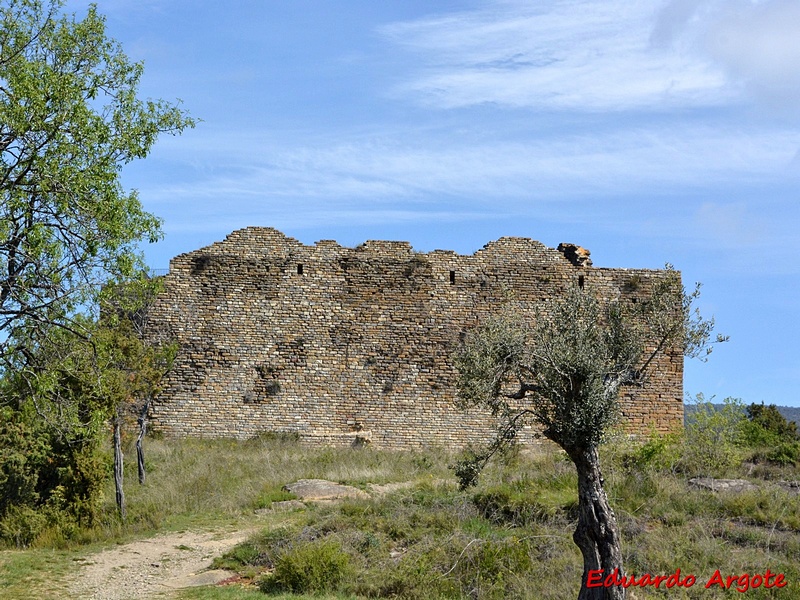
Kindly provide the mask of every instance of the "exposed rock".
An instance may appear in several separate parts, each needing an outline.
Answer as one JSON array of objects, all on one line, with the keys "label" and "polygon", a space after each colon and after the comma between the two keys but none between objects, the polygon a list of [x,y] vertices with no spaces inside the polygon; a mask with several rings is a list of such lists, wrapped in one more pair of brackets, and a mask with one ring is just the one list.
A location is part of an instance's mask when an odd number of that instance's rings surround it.
[{"label": "exposed rock", "polygon": [[800,495],[800,481],[780,481],[776,483],[780,486],[780,487],[789,492],[795,494]]},{"label": "exposed rock", "polygon": [[369,498],[368,494],[363,491],[351,486],[343,485],[329,481],[317,479],[303,479],[293,483],[285,485],[283,489],[294,494],[303,500],[329,500],[348,497],[355,498]]},{"label": "exposed rock", "polygon": [[306,508],[306,505],[300,500],[293,499],[291,500],[272,502],[268,508],[255,509],[255,513],[261,515],[265,515],[277,512],[286,512],[294,510],[301,510]]},{"label": "exposed rock", "polygon": [[235,571],[214,569],[191,574],[176,578],[166,581],[163,585],[168,588],[179,589],[202,586],[215,585],[227,580],[236,575]]},{"label": "exposed rock", "polygon": [[592,262],[590,258],[590,251],[587,249],[575,244],[567,243],[560,243],[557,249],[560,252],[575,266],[580,267],[588,267],[592,266]]},{"label": "exposed rock", "polygon": [[759,486],[749,481],[741,479],[719,479],[698,477],[689,479],[689,485],[698,488],[717,492],[721,491],[740,492],[755,490],[759,488]]}]

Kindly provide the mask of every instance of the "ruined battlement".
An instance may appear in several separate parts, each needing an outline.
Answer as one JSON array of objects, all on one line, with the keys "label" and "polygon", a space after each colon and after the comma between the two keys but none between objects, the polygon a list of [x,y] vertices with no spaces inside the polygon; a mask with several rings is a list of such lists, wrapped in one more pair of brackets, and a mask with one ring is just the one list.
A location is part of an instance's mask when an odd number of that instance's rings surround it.
[{"label": "ruined battlement", "polygon": [[[558,251],[526,238],[504,237],[467,256],[444,250],[418,254],[407,242],[369,241],[350,249],[326,239],[309,247],[275,229],[252,227],[232,232],[225,240],[172,259],[163,290],[149,311],[149,328],[178,342],[180,348],[173,368],[152,410],[153,426],[167,435],[246,438],[264,432],[293,432],[310,441],[341,445],[367,440],[380,447],[415,448],[433,445],[459,446],[488,439],[492,431],[486,414],[478,410],[463,412],[455,408],[456,372],[450,359],[464,333],[511,298],[525,315],[571,286],[586,286],[604,299],[635,298],[665,273],[655,270],[598,268],[591,266],[588,250],[566,243]],[[622,398],[626,426],[633,432],[668,431],[683,423],[682,353],[674,348],[659,358],[647,384]]]}]

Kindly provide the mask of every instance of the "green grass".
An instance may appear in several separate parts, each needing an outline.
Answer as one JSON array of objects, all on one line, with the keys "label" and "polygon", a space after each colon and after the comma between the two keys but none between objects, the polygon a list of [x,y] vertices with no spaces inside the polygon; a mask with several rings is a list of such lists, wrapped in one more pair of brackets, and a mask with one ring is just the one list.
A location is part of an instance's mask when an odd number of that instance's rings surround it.
[{"label": "green grass", "polygon": [[0,598],[9,599],[23,599],[36,598],[42,600],[61,600],[67,596],[61,583],[69,573],[73,572],[83,559],[81,553],[60,550],[34,549],[35,550],[18,551],[8,550],[0,551]]},{"label": "green grass", "polygon": [[337,594],[315,594],[307,595],[283,594],[267,596],[259,590],[244,589],[234,586],[227,587],[201,588],[188,589],[177,593],[175,597],[181,600],[292,600],[357,600],[352,596]]},{"label": "green grass", "polygon": [[[42,537],[39,548],[0,551],[0,598],[64,598],[64,579],[99,545],[152,535],[167,530],[261,527],[261,532],[216,561],[216,567],[234,568],[251,584],[188,589],[170,596],[185,599],[325,598],[329,599],[386,598],[564,599],[577,596],[582,559],[572,540],[576,503],[574,466],[558,452],[513,453],[487,468],[477,488],[460,492],[447,465],[454,458],[439,450],[397,453],[363,449],[312,448],[290,440],[262,438],[244,442],[225,440],[147,440],[146,449],[149,472],[146,486],[137,485],[133,468],[125,474],[129,519],[122,525],[115,515],[111,486],[100,524],[72,540]],[[760,490],[739,494],[717,494],[689,487],[686,476],[652,462],[632,463],[629,449],[618,447],[603,454],[607,489],[622,530],[625,561],[628,572],[668,575],[676,570],[697,575],[698,583],[690,590],[635,590],[636,600],[655,598],[717,600],[739,594],[733,590],[703,589],[704,582],[718,569],[725,575],[763,572],[767,568],[784,574],[791,586],[780,590],[752,589],[745,594],[747,599],[800,597],[800,499],[768,483],[766,479],[798,479],[797,468],[741,468],[737,474],[762,483]],[[368,483],[415,482],[413,486],[385,495],[310,506],[302,511],[256,516],[253,510],[290,497],[281,486],[301,478],[322,478],[366,488]]]}]

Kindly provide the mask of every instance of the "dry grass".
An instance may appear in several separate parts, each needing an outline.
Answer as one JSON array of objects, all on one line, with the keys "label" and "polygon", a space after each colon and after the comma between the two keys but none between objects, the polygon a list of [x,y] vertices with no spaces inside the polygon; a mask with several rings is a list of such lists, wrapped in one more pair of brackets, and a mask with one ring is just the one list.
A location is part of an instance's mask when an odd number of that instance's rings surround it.
[{"label": "dry grass", "polygon": [[[367,483],[415,481],[416,485],[381,497],[317,506],[282,517],[223,561],[256,578],[279,560],[286,561],[286,580],[292,582],[305,556],[319,556],[321,551],[334,553],[330,563],[348,569],[326,598],[534,598],[559,600],[576,596],[582,567],[580,554],[571,539],[574,520],[576,478],[572,464],[556,451],[511,454],[487,469],[477,489],[461,492],[453,485],[434,484],[443,479],[454,480],[446,465],[454,458],[439,450],[400,453],[361,449],[310,448],[291,440],[263,438],[242,442],[226,440],[148,440],[146,447],[149,472],[146,486],[137,485],[133,468],[127,473],[128,523],[116,519],[111,486],[101,524],[72,541],[42,539],[39,544],[71,548],[57,551],[44,548],[0,552],[0,598],[59,598],[59,581],[90,548],[87,543],[116,541],[184,528],[252,526],[255,508],[277,495],[282,485],[301,478],[324,478],[365,488]],[[770,571],[783,573],[790,586],[779,590],[750,589],[746,598],[800,598],[800,499],[764,481],[760,490],[742,494],[718,494],[690,488],[686,477],[655,464],[630,467],[625,448],[604,454],[608,490],[623,532],[627,571],[667,575],[677,570],[697,576],[697,584],[688,590],[637,589],[631,597],[714,600],[738,595],[735,591],[702,587],[717,568],[725,575]],[[254,587],[185,590],[179,597],[190,599],[249,599],[265,596]],[[769,477],[798,478],[797,469],[765,472]],[[324,544],[324,549],[303,550],[304,544]],[[283,594],[274,598],[311,598]],[[740,476],[754,475],[743,466]]]}]

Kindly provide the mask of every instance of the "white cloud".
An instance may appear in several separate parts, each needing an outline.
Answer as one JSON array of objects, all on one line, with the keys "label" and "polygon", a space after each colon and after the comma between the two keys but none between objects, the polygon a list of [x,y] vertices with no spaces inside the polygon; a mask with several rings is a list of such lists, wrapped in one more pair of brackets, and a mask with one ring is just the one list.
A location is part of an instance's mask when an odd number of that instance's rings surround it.
[{"label": "white cloud", "polygon": [[[770,181],[783,176],[794,160],[800,140],[800,133],[778,130],[740,130],[690,124],[634,126],[608,132],[571,132],[555,138],[529,135],[525,141],[487,140],[474,136],[454,137],[448,129],[440,132],[404,130],[403,135],[342,136],[298,135],[292,143],[270,134],[211,135],[205,142],[200,132],[190,133],[193,156],[189,182],[164,186],[147,183],[143,190],[151,200],[171,202],[181,198],[316,199],[385,203],[401,200],[430,205],[458,198],[478,206],[516,205],[522,202],[558,202],[604,194],[623,194],[659,186],[688,186],[696,188],[737,182]],[[152,158],[186,160],[186,144],[165,139]]]},{"label": "white cloud", "polygon": [[520,1],[494,2],[487,8],[446,16],[392,24],[380,30],[384,36],[418,56],[418,64],[396,88],[396,93],[410,96],[424,104],[446,109],[490,103],[502,106],[607,111],[635,109],[666,110],[683,107],[709,107],[731,105],[743,101],[742,88],[754,93],[755,100],[795,112],[800,94],[800,4],[795,0],[674,0],[659,3],[622,0],[556,0],[545,5]]},{"label": "white cloud", "polygon": [[708,50],[734,79],[742,82],[757,99],[782,112],[790,112],[797,115],[800,101],[800,11],[800,3],[795,0],[771,0],[759,2],[744,2],[740,0],[723,4],[709,26],[707,42]]},{"label": "white cloud", "polygon": [[599,110],[617,110],[684,105],[717,105],[727,100],[723,73],[708,60],[676,48],[654,46],[651,42],[656,14],[653,4],[643,2],[580,0],[561,0],[549,4],[547,9],[532,8],[528,2],[495,3],[492,8],[451,16],[393,24],[381,30],[385,36],[419,55],[422,63],[411,79],[398,87],[399,92],[414,95],[423,102],[445,108],[491,103],[517,107]]}]

